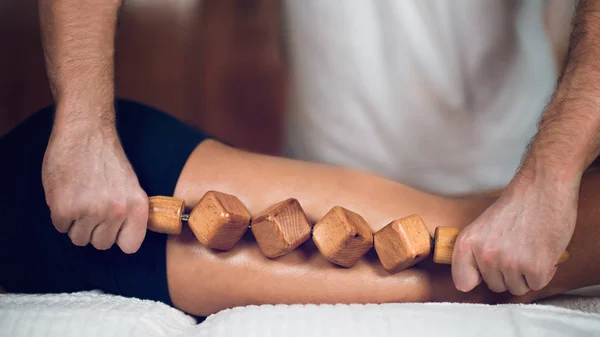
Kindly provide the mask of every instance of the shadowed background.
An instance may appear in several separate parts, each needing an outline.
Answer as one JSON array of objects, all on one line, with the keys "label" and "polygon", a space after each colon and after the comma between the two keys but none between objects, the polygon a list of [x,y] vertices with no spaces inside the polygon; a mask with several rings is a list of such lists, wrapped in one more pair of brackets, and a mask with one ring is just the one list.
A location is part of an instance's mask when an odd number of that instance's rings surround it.
[{"label": "shadowed background", "polygon": [[[117,28],[116,69],[116,93],[118,97],[133,99],[158,108],[205,130],[237,146],[258,152],[275,153],[279,151],[282,134],[282,117],[285,92],[284,66],[280,51],[280,6],[278,0],[179,0],[175,1],[153,0],[128,0],[123,3]],[[8,0],[0,2],[0,96],[0,135],[4,135],[18,123],[37,110],[52,103],[44,65],[36,0]]]},{"label": "shadowed background", "polygon": [[[282,38],[283,24],[281,0],[126,0],[122,7],[117,30],[116,81],[116,97],[132,99],[154,106],[206,131],[240,148],[264,153],[277,154],[282,148],[287,76],[282,51]],[[5,0],[0,3],[0,137],[33,112],[52,103],[45,70],[39,28],[36,0]],[[559,67],[566,52],[569,24],[568,11],[574,0],[549,0],[552,8],[547,14],[548,31],[553,41]]]}]

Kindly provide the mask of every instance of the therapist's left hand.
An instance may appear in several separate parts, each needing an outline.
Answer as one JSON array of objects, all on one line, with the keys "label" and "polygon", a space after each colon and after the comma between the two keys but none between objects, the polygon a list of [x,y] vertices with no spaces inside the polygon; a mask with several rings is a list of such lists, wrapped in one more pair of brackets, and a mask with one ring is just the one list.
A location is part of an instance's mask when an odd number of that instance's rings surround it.
[{"label": "therapist's left hand", "polygon": [[516,177],[496,201],[472,223],[462,230],[457,238],[452,261],[452,276],[457,289],[464,292],[470,291],[483,281],[494,292],[510,291],[513,295],[523,295],[531,290],[540,290],[550,282],[556,271],[556,264],[570,241],[575,227],[577,212],[579,181],[561,179],[557,177],[531,178],[521,174]]}]

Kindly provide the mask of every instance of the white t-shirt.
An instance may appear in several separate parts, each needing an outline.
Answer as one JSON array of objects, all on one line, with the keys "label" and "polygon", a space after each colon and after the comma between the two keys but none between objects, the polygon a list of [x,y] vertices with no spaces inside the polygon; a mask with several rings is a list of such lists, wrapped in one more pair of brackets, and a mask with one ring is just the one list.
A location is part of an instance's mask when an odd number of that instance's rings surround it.
[{"label": "white t-shirt", "polygon": [[556,74],[554,55],[544,27],[544,0],[509,1],[487,0],[287,0],[285,4],[286,37],[292,84],[288,116],[286,156],[365,170],[435,193],[461,194],[504,187],[512,178],[554,88]]}]

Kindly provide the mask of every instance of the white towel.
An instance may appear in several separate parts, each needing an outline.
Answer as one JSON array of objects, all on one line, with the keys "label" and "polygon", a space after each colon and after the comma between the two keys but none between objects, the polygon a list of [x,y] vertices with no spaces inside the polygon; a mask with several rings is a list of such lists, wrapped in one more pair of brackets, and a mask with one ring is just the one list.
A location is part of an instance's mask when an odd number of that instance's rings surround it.
[{"label": "white towel", "polygon": [[314,336],[367,337],[398,336],[421,337],[442,336],[446,337],[459,336],[463,337],[478,336],[542,336],[546,337],[559,336],[600,336],[600,315],[541,305],[504,305],[494,306],[473,304],[435,303],[411,304],[362,305],[336,305],[256,306],[228,310],[210,317],[202,324],[189,331],[186,336],[236,337],[265,336]]},{"label": "white towel", "polygon": [[17,294],[0,295],[0,336],[5,337],[71,337],[102,337],[106,336],[116,337],[125,336],[130,337],[181,336],[186,329],[196,324],[195,319],[179,311],[161,303],[110,295],[99,292],[82,292],[71,294],[25,295]]},{"label": "white towel", "polygon": [[0,336],[20,337],[55,336],[117,337],[124,336],[191,336],[232,337],[277,336],[294,337],[319,336],[363,337],[408,336],[412,337],[433,336],[501,336],[505,337],[518,336],[600,336],[600,314],[590,313],[544,305],[501,305],[495,306],[475,304],[436,303],[368,305],[269,305],[241,307],[223,311],[207,318],[205,322],[197,325],[193,318],[161,303],[126,298],[94,292],[83,292],[73,294],[51,295],[0,295]]}]

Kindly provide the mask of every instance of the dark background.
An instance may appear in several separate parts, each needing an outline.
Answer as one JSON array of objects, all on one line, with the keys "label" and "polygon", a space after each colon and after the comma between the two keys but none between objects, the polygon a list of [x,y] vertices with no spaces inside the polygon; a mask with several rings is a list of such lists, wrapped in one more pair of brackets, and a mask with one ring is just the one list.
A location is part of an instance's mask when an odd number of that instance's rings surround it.
[{"label": "dark background", "polygon": [[[205,130],[237,146],[258,152],[277,153],[281,144],[285,91],[285,67],[281,51],[281,10],[278,0],[125,0],[121,10],[117,32],[116,79],[116,93],[118,97],[133,99],[158,108]],[[0,0],[0,136],[5,134],[17,124],[37,110],[52,103],[44,65],[36,0]]]}]

